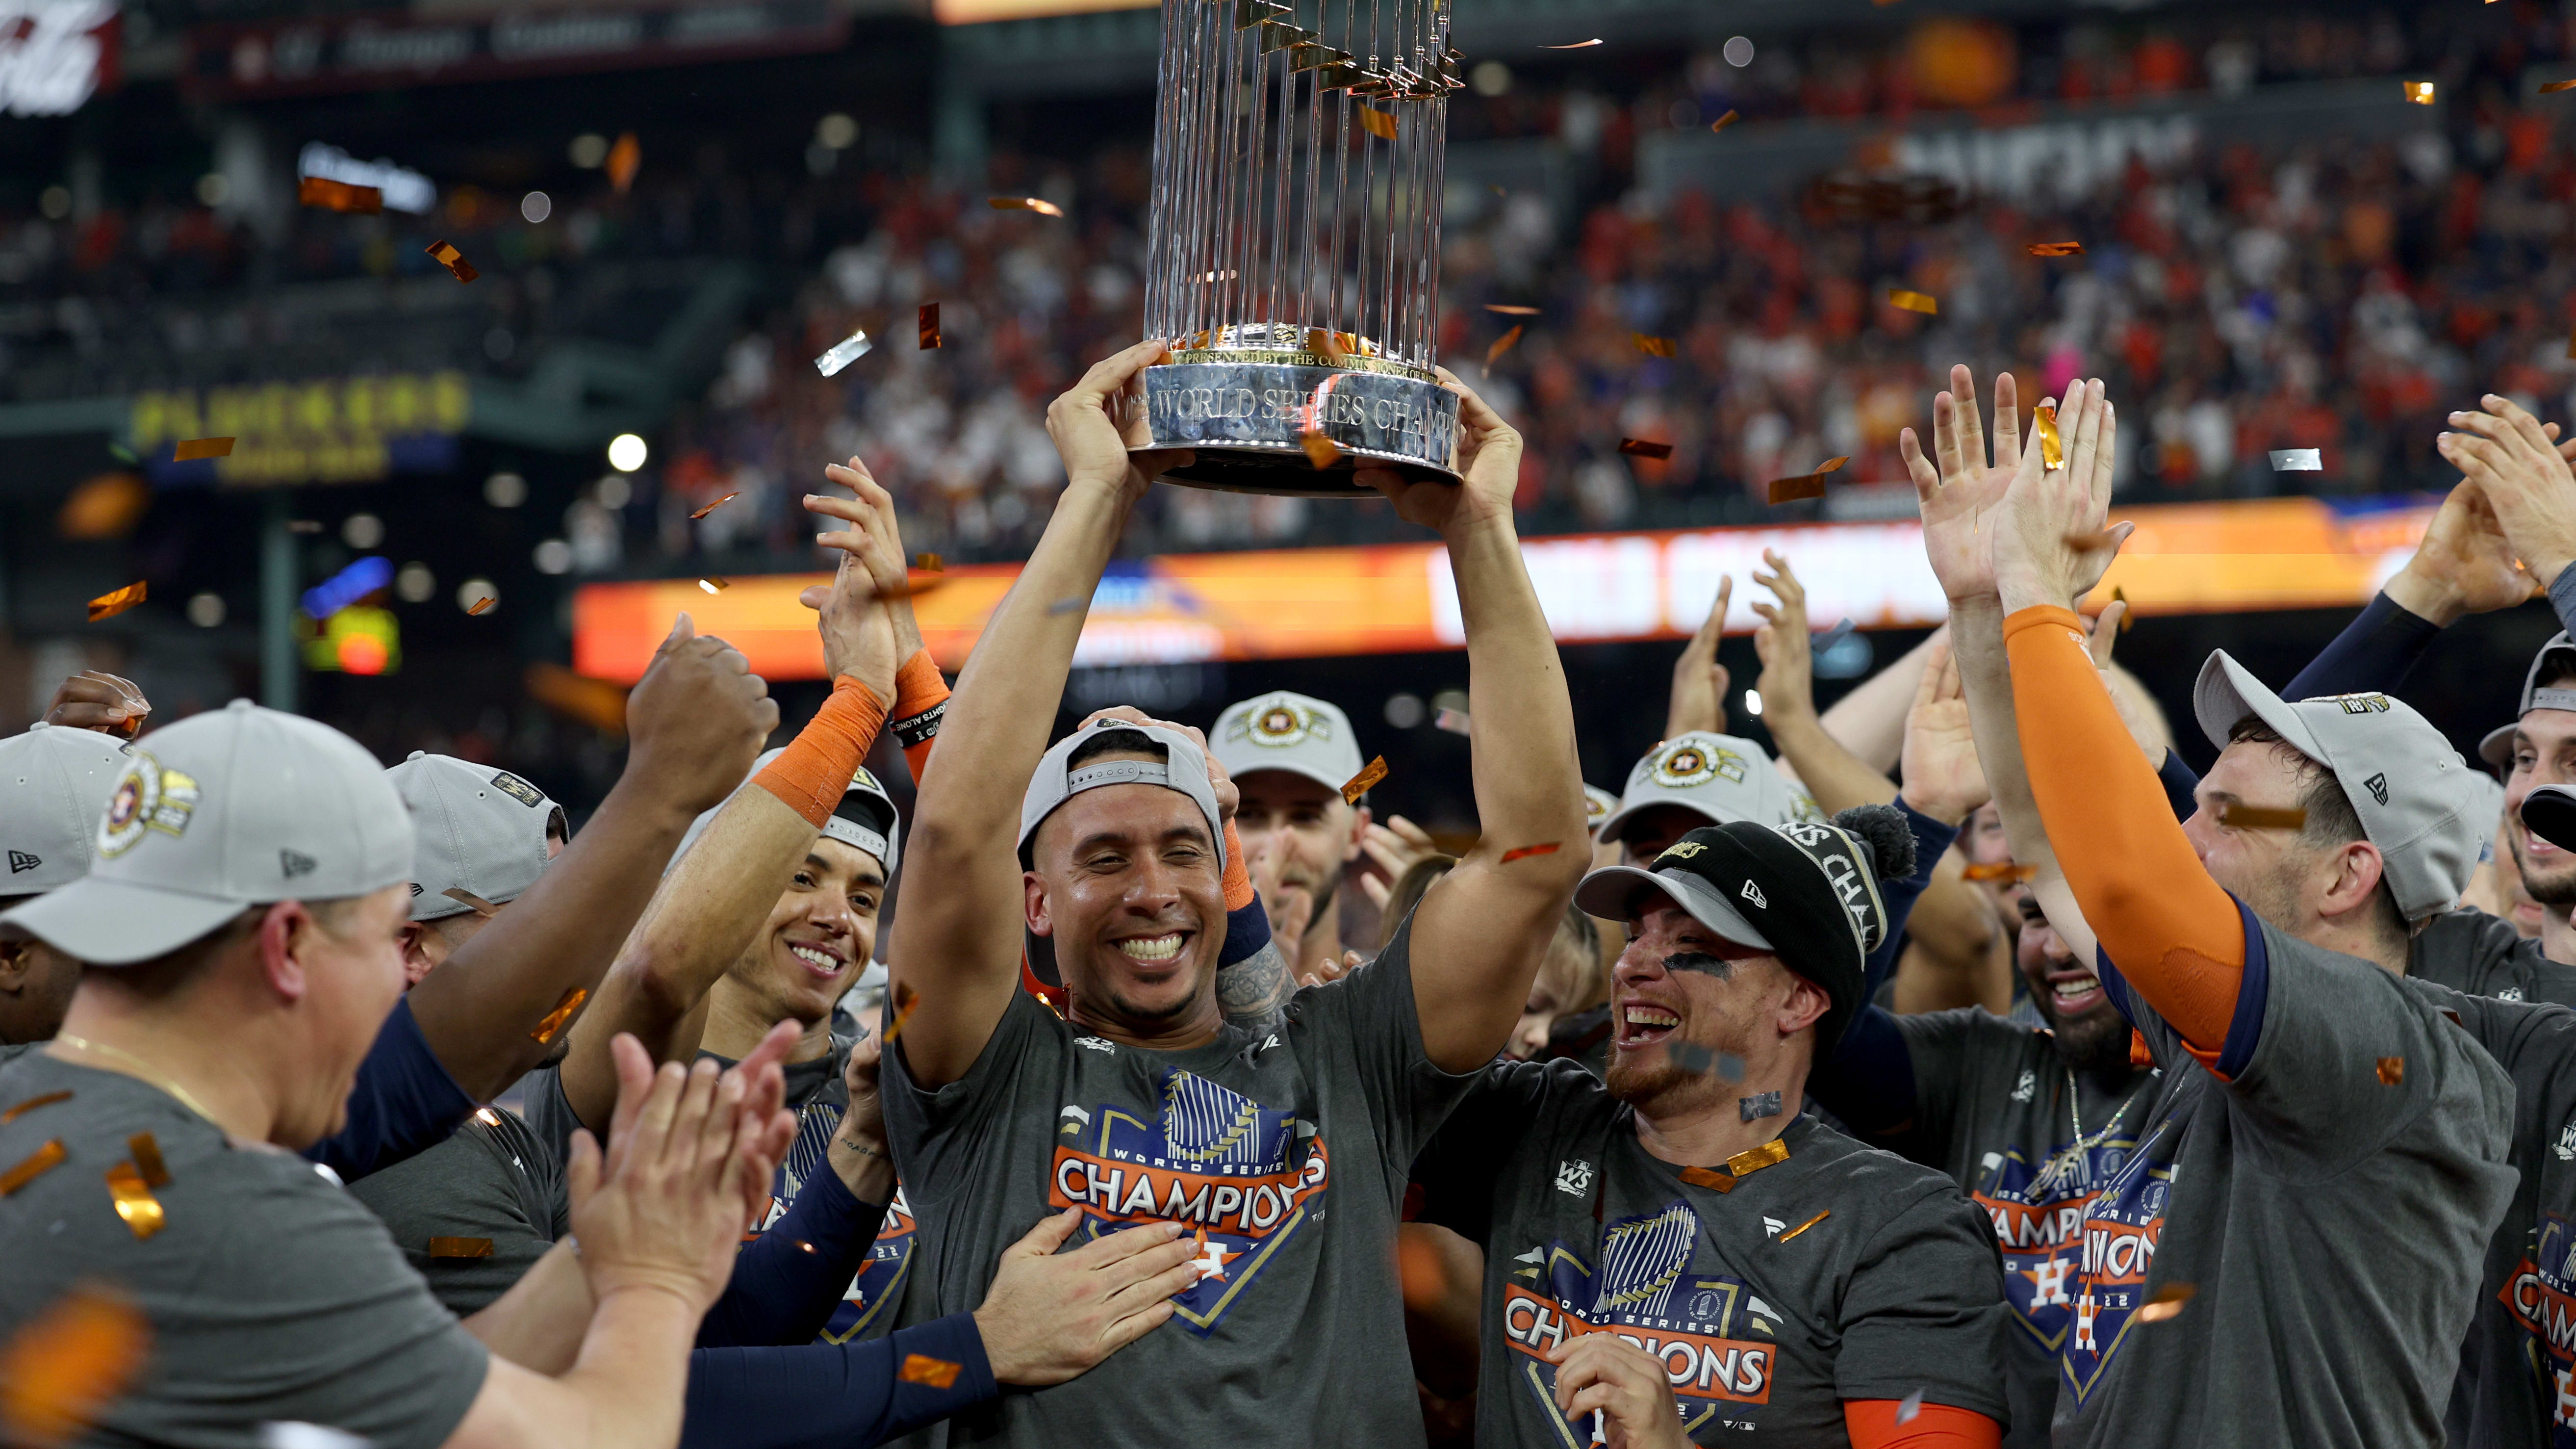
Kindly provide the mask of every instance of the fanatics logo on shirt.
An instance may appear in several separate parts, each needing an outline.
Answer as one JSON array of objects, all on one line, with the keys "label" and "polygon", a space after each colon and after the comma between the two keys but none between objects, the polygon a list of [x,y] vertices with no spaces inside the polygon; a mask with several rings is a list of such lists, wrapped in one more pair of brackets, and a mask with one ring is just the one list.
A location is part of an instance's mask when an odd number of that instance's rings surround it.
[{"label": "fanatics logo on shirt", "polygon": [[1173,1299],[1177,1316],[1199,1338],[1211,1335],[1237,1297],[1250,1288],[1273,1255],[1310,1217],[1321,1218],[1319,1198],[1329,1183],[1329,1156],[1313,1126],[1197,1075],[1176,1068],[1165,1073],[1156,1121],[1144,1121],[1111,1104],[1063,1108],[1059,1135],[1075,1139],[1054,1149],[1048,1199],[1052,1208],[1082,1207],[1086,1238],[1157,1219],[1179,1221],[1201,1230],[1223,1272],[1205,1275]]}]

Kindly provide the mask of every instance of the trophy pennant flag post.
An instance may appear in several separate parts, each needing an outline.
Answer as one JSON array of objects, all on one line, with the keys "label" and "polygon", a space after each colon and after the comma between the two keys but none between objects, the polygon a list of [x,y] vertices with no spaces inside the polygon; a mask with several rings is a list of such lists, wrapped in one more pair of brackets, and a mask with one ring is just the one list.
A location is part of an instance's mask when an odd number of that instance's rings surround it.
[{"label": "trophy pennant flag post", "polygon": [[[1142,417],[1127,420],[1131,449],[1195,449],[1195,463],[1164,475],[1172,482],[1233,491],[1330,497],[1377,496],[1354,481],[1354,464],[1393,466],[1413,477],[1453,480],[1458,400],[1435,379],[1438,268],[1447,96],[1462,87],[1459,53],[1449,47],[1450,0],[1164,0],[1145,302],[1146,335],[1176,339],[1172,362],[1145,371]],[[1311,436],[1330,441],[1339,456],[1318,468]]]}]

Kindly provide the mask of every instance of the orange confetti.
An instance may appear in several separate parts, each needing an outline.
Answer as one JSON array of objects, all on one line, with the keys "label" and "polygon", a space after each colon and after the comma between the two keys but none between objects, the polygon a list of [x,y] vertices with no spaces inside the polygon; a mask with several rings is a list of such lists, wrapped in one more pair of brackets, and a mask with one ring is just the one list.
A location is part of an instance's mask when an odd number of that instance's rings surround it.
[{"label": "orange confetti", "polygon": [[2576,87],[2576,80],[2561,80],[2544,83],[2539,87],[2539,93],[2544,94],[2559,93]]},{"label": "orange confetti", "polygon": [[918,312],[917,323],[920,350],[938,350],[942,345],[939,303],[934,302],[921,305]]},{"label": "orange confetti", "polygon": [[120,1162],[106,1171],[105,1177],[116,1212],[138,1240],[150,1239],[167,1225],[164,1209],[132,1162]]},{"label": "orange confetti", "polygon": [[459,250],[441,239],[433,243],[424,251],[450,270],[461,284],[471,282],[479,277],[479,271],[463,259]]},{"label": "orange confetti", "polygon": [[907,983],[897,983],[893,989],[894,1017],[886,1029],[883,1045],[889,1049],[918,1005],[918,992]]},{"label": "orange confetti", "polygon": [[481,916],[489,917],[497,914],[499,907],[491,902],[460,887],[452,887],[443,891],[442,895],[465,905]]},{"label": "orange confetti", "polygon": [[318,176],[304,176],[299,181],[299,203],[307,207],[365,214],[380,214],[382,210],[382,192],[380,188],[346,183]]},{"label": "orange confetti", "polygon": [[4,1126],[37,1109],[71,1099],[73,1094],[68,1090],[60,1090],[28,1099],[0,1112],[0,1126]]},{"label": "orange confetti", "polygon": [[606,157],[604,168],[616,192],[623,194],[629,190],[640,167],[641,154],[640,145],[634,133],[628,132],[621,135]]},{"label": "orange confetti", "polygon": [[2174,1283],[2155,1290],[2147,1302],[2137,1310],[2136,1316],[2139,1322],[2152,1323],[2166,1321],[2175,1317],[2196,1294],[2196,1285],[2185,1283]]},{"label": "orange confetti", "polygon": [[1541,844],[1515,848],[1506,852],[1501,858],[1502,863],[1509,863],[1522,858],[1554,854],[1560,850],[1560,842],[1549,842]]},{"label": "orange confetti", "polygon": [[588,989],[576,986],[568,989],[555,1006],[530,1034],[532,1039],[543,1045],[551,1045],[567,1027],[575,1014],[587,999]]},{"label": "orange confetti", "polygon": [[471,616],[478,615],[487,612],[495,606],[497,602],[496,596],[485,595],[474,602],[466,611]]},{"label": "orange confetti", "polygon": [[[2133,627],[2135,619],[2135,609],[2131,608],[2124,610],[2117,626],[2117,633],[2124,636]],[[2127,601],[2122,587],[2115,585],[2112,597],[2112,601],[2126,605]]]},{"label": "orange confetti", "polygon": [[936,573],[944,571],[944,560],[940,554],[928,552],[916,555],[912,567],[923,571]]},{"label": "orange confetti", "polygon": [[1847,456],[1829,459],[1812,474],[1774,480],[1769,486],[1769,501],[1774,505],[1806,498],[1822,497],[1826,490],[1826,476],[1838,470],[1849,461]]},{"label": "orange confetti", "polygon": [[67,1154],[59,1138],[46,1142],[26,1158],[0,1174],[0,1199],[11,1195],[65,1160]]},{"label": "orange confetti", "polygon": [[50,1449],[77,1438],[135,1378],[146,1358],[151,1335],[147,1319],[129,1300],[99,1285],[83,1282],[27,1323],[0,1350],[0,1440]]},{"label": "orange confetti", "polygon": [[1342,339],[1344,335],[1329,329],[1310,329],[1307,334],[1308,349],[1322,356],[1329,365],[1339,367],[1345,364],[1350,349],[1343,345]]},{"label": "orange confetti", "polygon": [[1061,218],[1064,214],[1060,207],[1044,199],[1031,197],[993,197],[988,200],[988,205],[995,210],[1021,209],[1052,217]]},{"label": "orange confetti", "polygon": [[2436,94],[2434,81],[2410,81],[2403,83],[2405,100],[2410,103],[2429,106],[2435,104]]},{"label": "orange confetti", "polygon": [[728,493],[692,512],[689,518],[693,521],[703,519],[719,507],[740,496],[738,491]]},{"label": "orange confetti", "polygon": [[869,598],[890,600],[907,599],[935,590],[945,582],[943,576],[919,580],[908,580],[904,584],[871,591]]},{"label": "orange confetti", "polygon": [[1342,793],[1347,803],[1356,806],[1361,797],[1389,774],[1389,769],[1382,755],[1372,759],[1359,773],[1341,787]]},{"label": "orange confetti", "polygon": [[1300,434],[1300,445],[1314,468],[1320,471],[1331,467],[1341,457],[1341,450],[1330,437],[1319,431],[1307,431]]},{"label": "orange confetti", "polygon": [[1397,139],[1398,130],[1395,116],[1368,106],[1359,106],[1357,112],[1360,126],[1370,134],[1384,140],[1392,142]]},{"label": "orange confetti", "polygon": [[720,592],[729,587],[729,580],[720,576],[701,577],[697,582],[700,588],[710,595]]},{"label": "orange confetti", "polygon": [[1487,304],[1484,310],[1505,315],[1528,316],[1540,315],[1540,308],[1533,306],[1510,304]]},{"label": "orange confetti", "polygon": [[1489,371],[1502,355],[1509,351],[1522,335],[1525,326],[1517,324],[1490,346],[1485,361],[1485,366]]},{"label": "orange confetti", "polygon": [[1622,438],[1617,450],[1623,454],[1657,460],[1668,460],[1673,452],[1673,444],[1630,438]]},{"label": "orange confetti", "polygon": [[2008,861],[1973,863],[1966,866],[1962,873],[1963,879],[1980,882],[1989,881],[2026,882],[2036,877],[2037,867]]},{"label": "orange confetti", "polygon": [[1938,315],[1938,300],[1928,294],[1902,289],[1891,289],[1888,295],[1890,303],[1899,308],[1929,315]]},{"label": "orange confetti", "polygon": [[2026,249],[2029,255],[2036,257],[2060,257],[2084,254],[2084,245],[2079,241],[2064,241],[2060,242],[2041,242],[2028,244]]},{"label": "orange confetti", "polygon": [[2218,818],[2222,826],[2241,829],[2302,829],[2307,821],[2304,808],[2266,808],[2229,803],[2221,806]]},{"label": "orange confetti", "polygon": [[232,437],[215,437],[182,441],[174,446],[174,461],[182,462],[229,456],[234,450],[236,439]]},{"label": "orange confetti", "polygon": [[1545,45],[1539,48],[1557,50],[1567,50],[1600,46],[1605,43],[1603,39],[1598,37],[1582,41],[1565,44]]},{"label": "orange confetti", "polygon": [[477,1259],[491,1257],[494,1252],[494,1241],[487,1237],[442,1236],[429,1238],[427,1246],[427,1255],[433,1259]]},{"label": "orange confetti", "polygon": [[920,1384],[944,1391],[952,1387],[962,1368],[961,1363],[914,1353],[907,1355],[899,1371],[899,1376],[904,1382]]},{"label": "orange confetti", "polygon": [[1777,1241],[1784,1244],[1798,1236],[1825,1219],[1830,1215],[1830,1209],[1819,1213],[1802,1223],[1781,1233]]},{"label": "orange confetti", "polygon": [[129,1137],[128,1144],[140,1176],[147,1186],[156,1189],[168,1186],[172,1179],[157,1144],[157,1140],[151,1132],[145,1131]]},{"label": "orange confetti", "polygon": [[2404,1078],[2404,1060],[2402,1056],[2380,1057],[2376,1062],[2378,1079],[2382,1085],[2393,1086],[2402,1085]]},{"label": "orange confetti", "polygon": [[1632,340],[1639,351],[1662,358],[1677,358],[1679,345],[1672,339],[1639,333],[1632,333]]},{"label": "orange confetti", "polygon": [[2041,447],[2044,468],[2054,471],[2064,467],[2063,448],[2054,407],[2044,404],[2037,407],[2034,414],[2038,437]]},{"label": "orange confetti", "polygon": [[1739,119],[1739,112],[1734,109],[1730,109],[1710,125],[1710,129],[1713,133],[1722,131],[1729,125]]},{"label": "orange confetti", "polygon": [[108,594],[91,599],[87,604],[88,620],[94,622],[123,613],[146,601],[149,581],[139,581]]}]

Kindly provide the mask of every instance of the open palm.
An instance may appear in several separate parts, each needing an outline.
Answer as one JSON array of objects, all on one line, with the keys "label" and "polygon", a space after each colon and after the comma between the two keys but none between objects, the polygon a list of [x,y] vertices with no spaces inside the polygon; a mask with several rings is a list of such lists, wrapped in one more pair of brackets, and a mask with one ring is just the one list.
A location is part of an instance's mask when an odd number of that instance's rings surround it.
[{"label": "open palm", "polygon": [[1995,377],[1992,461],[1989,465],[1986,433],[1976,405],[1972,372],[1962,363],[1952,368],[1950,389],[1934,397],[1934,454],[1927,458],[1913,429],[1902,431],[1899,448],[1914,482],[1921,512],[1927,556],[1949,599],[1961,600],[1991,595],[1995,590],[1991,549],[1993,529],[1989,521],[2019,469],[2022,457],[2016,383],[2009,372]]}]

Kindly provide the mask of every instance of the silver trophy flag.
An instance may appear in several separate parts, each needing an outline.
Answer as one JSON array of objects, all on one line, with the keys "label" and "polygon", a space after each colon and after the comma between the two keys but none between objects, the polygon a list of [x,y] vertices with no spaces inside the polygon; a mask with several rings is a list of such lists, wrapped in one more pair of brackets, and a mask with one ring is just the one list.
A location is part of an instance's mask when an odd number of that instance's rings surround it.
[{"label": "silver trophy flag", "polygon": [[1369,494],[1353,482],[1355,462],[1391,465],[1417,477],[1454,478],[1457,399],[1434,378],[1446,97],[1460,86],[1458,53],[1449,47],[1450,0],[1164,0],[1145,305],[1146,335],[1179,339],[1171,363],[1146,370],[1141,447],[1195,449],[1196,463],[1166,475],[1173,481],[1233,491],[1343,497]]}]

